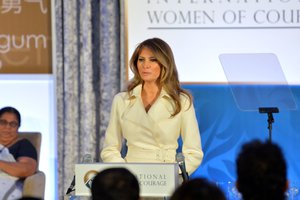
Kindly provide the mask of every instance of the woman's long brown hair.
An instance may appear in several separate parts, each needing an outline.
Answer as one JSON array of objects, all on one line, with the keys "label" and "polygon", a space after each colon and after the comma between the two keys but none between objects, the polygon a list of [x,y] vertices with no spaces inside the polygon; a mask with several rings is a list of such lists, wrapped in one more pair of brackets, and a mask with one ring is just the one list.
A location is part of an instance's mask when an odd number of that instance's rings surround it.
[{"label": "woman's long brown hair", "polygon": [[133,53],[129,64],[134,76],[129,83],[127,90],[130,96],[133,89],[138,85],[144,83],[140,76],[138,71],[137,64],[138,58],[142,49],[147,48],[151,50],[158,61],[161,67],[161,73],[158,79],[158,85],[164,89],[170,96],[174,102],[175,107],[174,112],[171,116],[175,116],[181,111],[182,107],[180,99],[180,95],[182,94],[186,95],[189,99],[191,106],[192,98],[190,93],[180,87],[179,79],[174,57],[173,53],[170,47],[166,42],[161,39],[157,38],[152,38],[146,40],[139,44]]}]

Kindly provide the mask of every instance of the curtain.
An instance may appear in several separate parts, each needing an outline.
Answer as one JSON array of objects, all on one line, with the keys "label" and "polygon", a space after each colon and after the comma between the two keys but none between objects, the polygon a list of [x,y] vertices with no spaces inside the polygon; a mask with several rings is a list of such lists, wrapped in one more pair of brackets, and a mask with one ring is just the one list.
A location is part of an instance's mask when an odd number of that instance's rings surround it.
[{"label": "curtain", "polygon": [[57,113],[57,121],[58,183],[58,192],[59,199],[62,199],[73,178],[75,170],[75,164],[82,162],[82,157],[86,154],[91,154],[96,161],[100,161],[99,157],[102,145],[103,138],[109,119],[111,103],[114,95],[121,90],[125,79],[124,68],[124,40],[123,3],[118,1],[108,0],[79,0],[71,1],[55,0],[55,27],[56,31],[55,38],[56,43],[55,48],[56,55],[54,70],[56,77]]}]

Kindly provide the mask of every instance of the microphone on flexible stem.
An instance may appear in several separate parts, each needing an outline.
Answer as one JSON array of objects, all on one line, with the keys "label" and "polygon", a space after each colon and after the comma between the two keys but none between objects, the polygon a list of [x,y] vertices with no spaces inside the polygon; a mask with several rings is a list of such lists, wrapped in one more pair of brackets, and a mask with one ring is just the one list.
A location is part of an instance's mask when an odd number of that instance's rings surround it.
[{"label": "microphone on flexible stem", "polygon": [[[82,163],[92,163],[93,161],[91,154],[86,154],[83,156]],[[67,190],[66,195],[70,194],[71,192],[75,190],[75,174],[73,178],[73,179],[68,189]]]},{"label": "microphone on flexible stem", "polygon": [[182,173],[182,177],[184,182],[189,180],[189,178],[188,174],[186,170],[185,163],[185,159],[183,154],[181,153],[177,153],[176,156],[176,160],[179,166]]},{"label": "microphone on flexible stem", "polygon": [[75,174],[73,178],[73,179],[68,189],[67,190],[66,195],[70,194],[70,193],[76,189],[74,189],[75,185]]}]

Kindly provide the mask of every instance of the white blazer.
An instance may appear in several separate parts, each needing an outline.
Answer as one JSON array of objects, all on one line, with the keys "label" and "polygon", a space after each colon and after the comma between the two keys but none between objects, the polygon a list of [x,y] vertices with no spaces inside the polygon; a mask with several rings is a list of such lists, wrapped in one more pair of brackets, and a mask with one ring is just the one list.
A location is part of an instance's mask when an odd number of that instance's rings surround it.
[{"label": "white blazer", "polygon": [[[126,91],[115,95],[112,105],[110,119],[106,132],[103,149],[101,153],[101,157],[104,162],[141,162],[164,163],[172,163],[176,162],[176,150],[178,147],[178,139],[181,135],[183,143],[182,150],[185,157],[186,170],[190,174],[195,171],[200,164],[203,158],[203,154],[201,144],[200,134],[193,104],[189,108],[189,100],[186,96],[181,95],[182,110],[174,117],[170,117],[173,112],[173,105],[172,100],[168,94],[163,90],[155,102],[151,107],[147,113],[144,107],[141,96],[142,85],[140,85],[134,88],[131,98]],[[123,139],[127,140],[128,151],[126,157],[123,159],[120,152]]]}]

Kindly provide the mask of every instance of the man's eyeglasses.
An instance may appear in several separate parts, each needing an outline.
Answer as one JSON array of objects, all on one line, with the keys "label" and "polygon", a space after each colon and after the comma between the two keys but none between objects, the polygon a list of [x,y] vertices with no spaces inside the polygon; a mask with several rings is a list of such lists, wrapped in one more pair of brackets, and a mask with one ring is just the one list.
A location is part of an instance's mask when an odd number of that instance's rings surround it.
[{"label": "man's eyeglasses", "polygon": [[3,119],[0,119],[0,126],[5,126],[9,125],[11,128],[15,128],[18,127],[19,123],[18,125],[18,122],[14,121],[9,122]]}]

